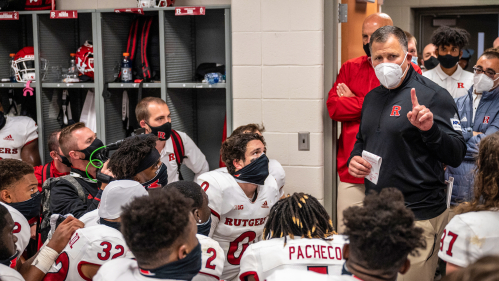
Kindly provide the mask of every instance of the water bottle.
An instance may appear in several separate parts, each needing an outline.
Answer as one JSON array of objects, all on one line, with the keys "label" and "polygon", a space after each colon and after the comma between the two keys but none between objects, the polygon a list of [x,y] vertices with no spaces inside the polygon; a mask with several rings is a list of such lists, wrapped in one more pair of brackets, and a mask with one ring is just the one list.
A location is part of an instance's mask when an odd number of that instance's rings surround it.
[{"label": "water bottle", "polygon": [[71,53],[70,56],[70,66],[68,70],[68,75],[67,77],[71,79],[75,79],[78,78],[78,71],[76,67],[75,60],[75,53]]},{"label": "water bottle", "polygon": [[10,56],[9,65],[9,70],[10,76],[9,74],[10,80],[10,82],[17,82],[16,79],[15,71],[13,67],[15,54],[13,53],[12,53],[8,56]]},{"label": "water bottle", "polygon": [[132,63],[129,59],[129,53],[123,53],[123,57],[124,57],[121,64],[121,82],[127,83],[131,83],[133,79],[132,76]]},{"label": "water bottle", "polygon": [[205,78],[206,82],[208,82],[210,85],[218,83],[222,81],[222,74],[220,73],[207,73],[204,78]]}]

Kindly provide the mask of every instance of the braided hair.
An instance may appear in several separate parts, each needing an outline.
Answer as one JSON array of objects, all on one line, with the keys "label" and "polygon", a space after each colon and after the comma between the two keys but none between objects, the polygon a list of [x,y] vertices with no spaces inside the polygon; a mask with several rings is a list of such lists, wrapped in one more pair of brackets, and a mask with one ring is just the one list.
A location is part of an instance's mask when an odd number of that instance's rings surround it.
[{"label": "braided hair", "polygon": [[304,238],[315,238],[326,239],[335,233],[332,221],[324,208],[315,197],[302,193],[295,193],[278,201],[271,209],[270,214],[263,231],[263,236],[265,240],[276,238],[285,237],[285,245],[287,241],[287,234],[293,240],[295,235]]}]

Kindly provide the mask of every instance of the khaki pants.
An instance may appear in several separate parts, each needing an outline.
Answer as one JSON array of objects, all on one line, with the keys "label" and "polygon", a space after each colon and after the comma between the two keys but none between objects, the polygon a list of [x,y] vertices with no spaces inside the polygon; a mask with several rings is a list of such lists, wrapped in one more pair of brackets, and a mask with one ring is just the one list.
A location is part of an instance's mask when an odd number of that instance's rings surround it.
[{"label": "khaki pants", "polygon": [[362,206],[365,195],[365,184],[357,184],[342,182],[340,180],[338,187],[337,210],[337,226],[335,227],[338,233],[343,233],[344,229],[343,220],[343,211],[351,206]]},{"label": "khaki pants", "polygon": [[426,220],[416,221],[416,226],[424,229],[423,235],[426,241],[427,245],[426,249],[419,249],[419,256],[408,256],[411,263],[409,271],[403,275],[399,274],[397,281],[433,281],[438,262],[438,253],[440,245],[440,241],[443,231],[449,220],[449,211],[448,209],[440,215],[432,219]]}]

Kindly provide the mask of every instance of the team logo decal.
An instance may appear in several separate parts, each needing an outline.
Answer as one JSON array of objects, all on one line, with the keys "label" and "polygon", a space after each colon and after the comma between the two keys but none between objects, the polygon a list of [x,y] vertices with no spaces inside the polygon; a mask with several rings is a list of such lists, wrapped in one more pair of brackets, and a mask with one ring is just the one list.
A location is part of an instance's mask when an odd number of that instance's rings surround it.
[{"label": "team logo decal", "polygon": [[267,201],[265,201],[262,206],[262,208],[269,208],[268,203],[267,205]]},{"label": "team logo decal", "polygon": [[12,135],[8,135],[8,136],[4,138],[4,140],[13,141],[15,140],[13,139]]},{"label": "team logo decal", "polygon": [[488,124],[490,119],[490,116],[485,116],[483,120],[483,124]]},{"label": "team logo decal", "polygon": [[397,105],[394,105],[392,108],[392,110],[390,116],[400,116],[400,113],[399,113],[401,109],[401,106]]},{"label": "team logo decal", "polygon": [[148,270],[140,269],[140,273],[143,275],[148,276],[155,276],[155,274]]}]

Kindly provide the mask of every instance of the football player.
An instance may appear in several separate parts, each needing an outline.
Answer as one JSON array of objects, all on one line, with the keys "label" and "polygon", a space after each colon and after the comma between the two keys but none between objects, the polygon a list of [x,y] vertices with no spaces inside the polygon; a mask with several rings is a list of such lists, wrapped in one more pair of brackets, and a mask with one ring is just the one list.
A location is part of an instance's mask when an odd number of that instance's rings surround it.
[{"label": "football player", "polygon": [[73,217],[69,217],[62,222],[54,233],[51,240],[47,242],[36,255],[23,263],[18,258],[18,251],[16,245],[17,238],[14,233],[16,228],[15,223],[7,209],[0,203],[0,265],[12,268],[12,270],[0,268],[0,280],[19,280],[19,274],[15,274],[15,270],[23,274],[20,280],[35,281],[41,280],[61,251],[62,251],[74,232],[84,225]]},{"label": "football player", "polygon": [[424,229],[415,226],[415,217],[412,211],[405,206],[404,198],[401,192],[394,188],[383,188],[379,194],[372,192],[363,199],[363,206],[352,206],[344,211],[343,216],[345,227],[344,235],[348,237],[349,244],[345,245],[343,249],[343,257],[346,261],[346,268],[357,280],[404,280],[403,275],[410,269],[410,262],[408,255],[419,255],[418,249],[426,248],[426,241],[423,235]]},{"label": "football player", "polygon": [[116,259],[108,262],[103,265],[93,279],[95,281],[125,280],[130,281],[149,280],[153,281],[162,280],[190,280],[199,273],[201,266],[201,246],[196,237],[196,222],[192,213],[192,200],[184,196],[173,188],[168,192],[158,192],[151,196],[140,197],[123,207],[121,218],[123,235],[126,242],[136,259]]},{"label": "football player", "polygon": [[304,271],[313,271],[318,273],[334,275],[341,275],[344,262],[342,250],[346,239],[340,235],[335,235],[331,219],[324,208],[315,197],[302,193],[295,193],[282,199],[273,206],[263,232],[263,236],[265,240],[251,245],[247,248],[241,260],[241,267],[239,277],[240,281],[251,280],[267,280],[276,270],[297,269]]},{"label": "football player", "polygon": [[[159,152],[155,149],[157,137],[149,134],[126,138],[105,164],[101,172],[110,176],[115,180],[120,180],[131,179],[140,183],[149,191],[166,186],[168,182],[168,177],[166,165],[161,162]],[[80,219],[87,227],[97,225],[99,220],[98,209],[84,214]],[[102,183],[103,186],[108,184]]]},{"label": "football player", "polygon": [[193,200],[192,211],[197,223],[197,237],[202,249],[202,267],[198,275],[193,278],[194,281],[219,281],[222,273],[225,260],[225,256],[223,251],[218,242],[209,237],[208,238],[211,226],[211,219],[210,210],[208,206],[208,198],[206,194],[198,184],[190,181],[178,181],[169,184],[163,190],[167,192],[172,188],[176,189],[185,196]]},{"label": "football player", "polygon": [[269,174],[268,159],[265,153],[266,149],[263,137],[258,134],[237,134],[224,141],[221,151],[222,159],[227,167],[227,172],[221,171],[212,171],[199,176],[198,182],[208,195],[212,219],[212,226],[209,235],[220,244],[226,256],[226,261],[221,279],[230,280],[237,277],[239,270],[240,260],[245,250],[248,246],[261,238],[264,226],[271,208],[280,199],[279,189],[273,176]]},{"label": "football player", "polygon": [[91,280],[102,264],[110,260],[120,257],[132,257],[121,233],[120,228],[120,221],[121,207],[137,197],[140,197],[148,194],[141,184],[137,182],[129,180],[118,180],[110,183],[105,189],[101,198],[101,202],[98,212],[100,219],[100,225],[82,228],[76,231],[45,277],[43,281],[62,281],[66,280],[79,281]]},{"label": "football player", "polygon": [[42,195],[38,190],[37,186],[38,182],[34,173],[33,167],[24,162],[13,159],[2,159],[0,162],[0,204],[8,205],[8,209],[15,223],[16,227],[14,233],[17,238],[16,245],[20,257],[28,245],[31,235],[30,224],[35,225],[40,213]]},{"label": "football player", "polygon": [[438,256],[447,263],[446,268],[447,273],[452,272],[462,267],[466,267],[482,257],[488,255],[499,255],[499,237],[497,234],[499,230],[499,184],[496,180],[499,174],[499,133],[494,133],[482,139],[479,147],[473,199],[471,203],[459,205],[455,210],[458,215],[454,216],[446,227],[442,236]]},{"label": "football player", "polygon": [[[269,172],[276,180],[282,196],[285,193],[283,188],[285,184],[285,172],[281,164],[277,160],[273,159],[269,159]],[[266,128],[257,124],[252,123],[250,124],[240,126],[233,131],[231,136],[238,134],[245,133],[250,133],[262,135]],[[221,168],[215,170],[227,171],[226,166]]]}]

